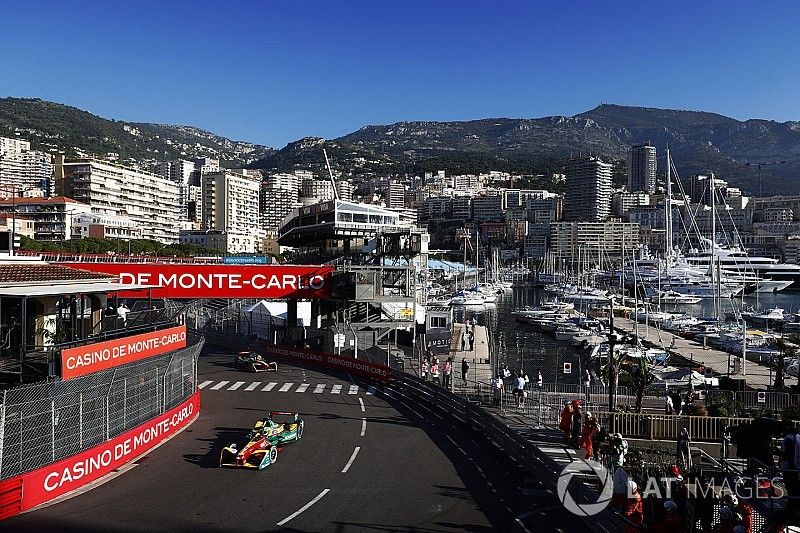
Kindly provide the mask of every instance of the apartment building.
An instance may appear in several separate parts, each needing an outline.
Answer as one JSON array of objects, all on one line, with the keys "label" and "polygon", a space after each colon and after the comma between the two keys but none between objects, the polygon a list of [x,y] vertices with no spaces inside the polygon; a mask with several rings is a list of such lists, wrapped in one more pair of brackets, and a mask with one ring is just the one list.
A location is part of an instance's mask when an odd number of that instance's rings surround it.
[{"label": "apartment building", "polygon": [[55,167],[55,182],[57,194],[67,197],[91,206],[91,213],[124,217],[128,217],[141,228],[143,238],[156,240],[167,244],[178,242],[178,223],[180,211],[179,187],[177,183],[156,174],[132,169],[89,158],[68,159],[58,155]]},{"label": "apartment building", "polygon": [[472,199],[472,219],[477,222],[496,221],[504,219],[503,206],[503,197],[500,195],[488,195],[484,196],[477,196]]},{"label": "apartment building", "polygon": [[[255,235],[259,229],[259,203],[260,181],[228,171],[221,171],[217,173],[206,174],[202,177],[203,211],[203,230],[223,231],[233,237],[247,235]],[[250,252],[256,252],[254,247]]]},{"label": "apartment building", "polygon": [[280,227],[283,220],[292,210],[300,205],[298,199],[297,190],[293,191],[285,188],[271,188],[265,185],[261,187],[259,198],[259,226],[269,234],[276,234]]},{"label": "apartment building", "polygon": [[656,192],[657,155],[656,148],[649,143],[632,146],[628,153],[627,164],[628,162],[628,191],[635,192],[639,191],[652,194]]},{"label": "apartment building", "polygon": [[0,137],[0,196],[5,197],[10,196],[14,190],[19,194],[32,197],[49,196],[53,170],[52,157],[48,153],[30,149],[30,143],[19,139]]},{"label": "apartment building", "polygon": [[0,214],[10,214],[16,212],[17,215],[33,221],[33,239],[47,241],[62,241],[73,238],[73,221],[79,216],[92,214],[92,206],[61,196],[56,197],[18,198],[0,200]]},{"label": "apartment building", "polygon": [[628,255],[639,243],[640,239],[638,224],[624,222],[608,221],[606,222],[561,222],[550,224],[549,246],[552,253],[558,257],[576,259],[579,255],[589,257],[606,257],[621,258],[624,249]]},{"label": "apartment building", "polygon": [[609,217],[611,208],[612,180],[612,165],[594,157],[571,159],[566,166],[566,189],[564,211],[564,220],[573,221],[599,222],[603,221]]}]

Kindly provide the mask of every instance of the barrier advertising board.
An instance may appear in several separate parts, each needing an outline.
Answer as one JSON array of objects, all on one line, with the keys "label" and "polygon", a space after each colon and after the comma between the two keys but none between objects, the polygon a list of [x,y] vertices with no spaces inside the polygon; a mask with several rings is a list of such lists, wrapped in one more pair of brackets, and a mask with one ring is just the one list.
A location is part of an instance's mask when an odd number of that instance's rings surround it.
[{"label": "barrier advertising board", "polygon": [[140,263],[59,263],[74,268],[119,276],[121,284],[149,286],[153,289],[121,292],[120,296],[128,298],[146,297],[148,292],[155,298],[189,299],[202,298],[220,298],[241,299],[245,298],[268,299],[295,298],[330,298],[330,281],[334,268],[328,265],[257,265]]},{"label": "barrier advertising board", "polygon": [[10,479],[0,482],[0,492],[7,486],[11,487],[21,485],[21,502],[16,509],[21,512],[31,509],[78,489],[111,473],[123,465],[147,452],[159,444],[181,431],[197,418],[200,408],[200,395],[198,391],[181,404],[137,427],[101,444],[57,462]]},{"label": "barrier advertising board", "polygon": [[63,380],[69,379],[159,355],[186,347],[187,334],[185,325],[165,329],[66,349],[61,351],[61,376]]},{"label": "barrier advertising board", "polygon": [[391,377],[391,369],[387,366],[356,358],[292,347],[286,347],[269,345],[264,348],[266,354],[287,358],[300,363],[309,364],[326,368],[348,372],[362,376],[388,382]]}]

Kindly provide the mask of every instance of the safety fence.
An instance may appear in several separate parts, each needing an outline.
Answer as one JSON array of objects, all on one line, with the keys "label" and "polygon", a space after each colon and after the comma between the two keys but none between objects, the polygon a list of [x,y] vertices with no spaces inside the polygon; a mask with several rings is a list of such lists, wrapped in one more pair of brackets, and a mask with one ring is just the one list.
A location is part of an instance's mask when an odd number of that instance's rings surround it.
[{"label": "safety fence", "polygon": [[[555,480],[561,475],[563,467],[519,433],[496,417],[482,408],[469,398],[455,394],[439,386],[422,380],[405,372],[393,372],[393,385],[400,396],[418,403],[423,403],[440,413],[445,413],[483,436],[493,443],[506,454],[538,479]],[[582,517],[593,532],[616,532],[621,530],[625,521],[608,507],[595,516]],[[570,484],[570,495],[578,505],[597,503],[597,494],[587,484]],[[481,393],[485,398],[486,388],[480,388]]]},{"label": "safety fence", "polygon": [[65,458],[109,440],[151,419],[180,404],[196,391],[197,358],[205,342],[200,336],[190,334],[187,347],[167,354],[64,381],[59,380],[42,382],[3,391],[0,409],[0,479],[7,479]]}]

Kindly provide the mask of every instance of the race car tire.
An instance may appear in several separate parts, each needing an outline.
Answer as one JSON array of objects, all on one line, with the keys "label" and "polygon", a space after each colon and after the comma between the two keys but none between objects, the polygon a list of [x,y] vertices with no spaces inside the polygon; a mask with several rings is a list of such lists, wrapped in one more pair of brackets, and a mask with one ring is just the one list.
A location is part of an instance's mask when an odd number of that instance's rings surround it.
[{"label": "race car tire", "polygon": [[278,450],[276,446],[271,446],[268,452],[269,458],[269,464],[273,464],[277,461],[278,455]]},{"label": "race car tire", "polygon": [[301,421],[300,421],[297,428],[296,433],[296,440],[299,440],[302,436],[304,425],[305,424]]}]

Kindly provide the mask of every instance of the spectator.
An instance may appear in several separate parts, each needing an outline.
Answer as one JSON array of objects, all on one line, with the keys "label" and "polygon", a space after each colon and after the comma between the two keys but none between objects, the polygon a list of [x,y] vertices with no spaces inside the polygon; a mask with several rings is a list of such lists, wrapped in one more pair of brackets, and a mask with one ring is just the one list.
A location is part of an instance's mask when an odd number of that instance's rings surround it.
[{"label": "spectator", "polygon": [[467,376],[470,366],[465,357],[463,359],[462,357],[461,370],[462,380],[465,387],[467,384]]},{"label": "spectator", "polygon": [[521,374],[516,377],[514,383],[514,387],[513,392],[516,397],[516,407],[522,407],[524,400],[523,398],[525,383],[524,379]]},{"label": "spectator", "polygon": [[117,308],[116,312],[118,316],[122,319],[123,325],[127,326],[127,318],[126,320],[127,315],[130,311],[123,301],[123,303]]},{"label": "spectator", "polygon": [[665,414],[669,415],[673,415],[674,407],[672,397],[670,393],[668,392],[665,396]]},{"label": "spectator", "polygon": [[421,370],[421,376],[424,381],[427,381],[428,379],[429,364],[427,359],[426,359],[422,361]]},{"label": "spectator", "polygon": [[590,373],[588,369],[585,369],[584,372],[583,381],[584,387],[587,393],[588,393],[591,383],[591,377]]},{"label": "spectator", "polygon": [[624,517],[631,522],[634,526],[627,526],[623,527],[623,531],[639,531],[643,523],[643,509],[642,498],[638,490],[638,486],[633,480],[629,480],[628,483],[627,497],[621,510]]},{"label": "spectator", "polygon": [[580,447],[585,450],[586,453],[585,460],[596,459],[596,458],[593,452],[593,438],[599,431],[599,425],[597,421],[590,412],[587,411],[586,416],[586,423],[584,424],[582,436],[580,442]]},{"label": "spectator", "polygon": [[438,360],[434,359],[430,367],[430,371],[432,382],[437,385],[440,385],[440,370]]},{"label": "spectator", "polygon": [[502,375],[498,375],[495,379],[494,383],[493,392],[494,403],[495,407],[499,407],[501,404],[503,389],[504,384]]},{"label": "spectator", "polygon": [[462,332],[461,337],[461,351],[463,351],[465,350],[466,342],[466,336],[464,332]]},{"label": "spectator", "polygon": [[541,389],[543,385],[543,377],[541,369],[537,369],[537,386],[540,390]]},{"label": "spectator", "polygon": [[682,398],[679,392],[677,391],[673,393],[673,402],[675,413],[676,415],[680,416],[682,412]]},{"label": "spectator", "polygon": [[473,331],[470,331],[469,336],[469,350],[472,351],[474,350],[474,342],[475,336]]},{"label": "spectator", "polygon": [[443,366],[443,376],[444,382],[443,384],[445,388],[450,389],[452,388],[452,357],[449,357],[445,362]]},{"label": "spectator", "polygon": [[678,510],[677,504],[673,500],[669,499],[663,503],[664,516],[662,520],[648,530],[651,531],[661,533],[679,533],[685,531],[685,526]]},{"label": "spectator", "polygon": [[583,413],[580,407],[580,404],[576,404],[573,408],[571,427],[570,445],[574,448],[578,449],[582,426],[583,418]]},{"label": "spectator", "polygon": [[527,373],[523,371],[522,370],[522,374],[525,384],[526,389],[527,391],[530,387],[530,379]]},{"label": "spectator", "polygon": [[574,402],[572,403],[567,403],[562,411],[561,416],[561,421],[559,425],[559,430],[560,428],[564,435],[564,443],[569,444],[571,428],[571,423],[574,406]]},{"label": "spectator", "polygon": [[475,328],[477,325],[477,317],[475,316],[473,316],[471,320],[472,326],[472,330],[474,333]]}]

